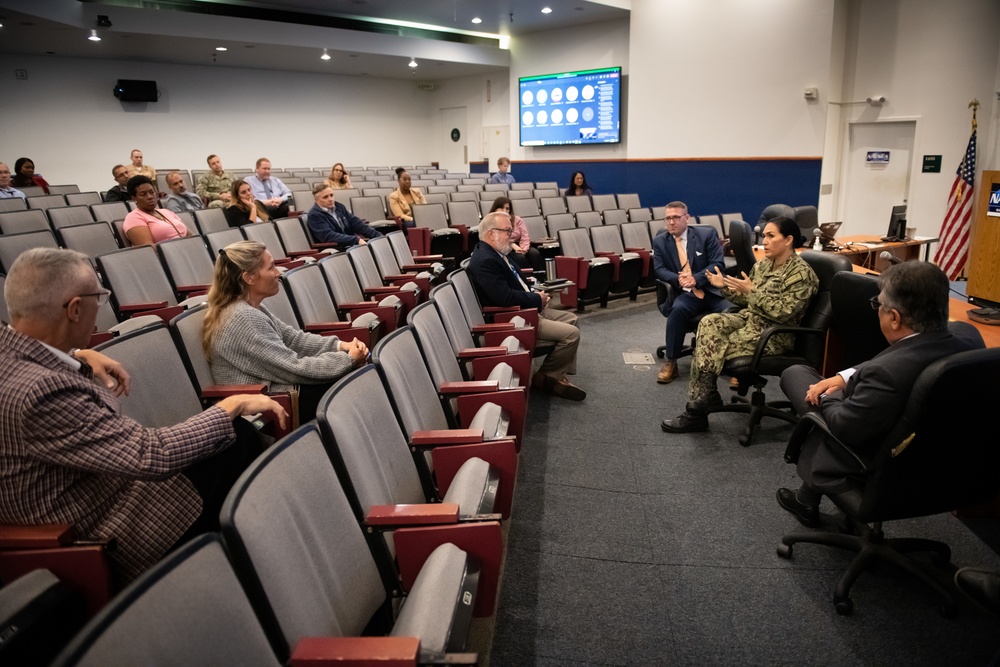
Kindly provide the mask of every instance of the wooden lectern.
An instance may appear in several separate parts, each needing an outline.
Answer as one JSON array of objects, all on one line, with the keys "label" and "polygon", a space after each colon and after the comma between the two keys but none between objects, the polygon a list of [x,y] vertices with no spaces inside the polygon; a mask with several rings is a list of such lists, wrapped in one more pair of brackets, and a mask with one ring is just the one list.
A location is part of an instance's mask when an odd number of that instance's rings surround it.
[{"label": "wooden lectern", "polygon": [[990,194],[996,184],[1000,184],[1000,171],[983,171],[980,182],[980,194],[974,214],[970,239],[969,274],[967,289],[968,296],[1000,304],[1000,217],[987,217]]}]

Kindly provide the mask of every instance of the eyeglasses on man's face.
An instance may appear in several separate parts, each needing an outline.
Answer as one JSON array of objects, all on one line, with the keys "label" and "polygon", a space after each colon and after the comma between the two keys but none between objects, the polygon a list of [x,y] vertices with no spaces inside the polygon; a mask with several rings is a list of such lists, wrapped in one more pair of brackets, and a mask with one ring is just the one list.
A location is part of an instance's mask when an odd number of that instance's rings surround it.
[{"label": "eyeglasses on man's face", "polygon": [[668,222],[675,222],[680,221],[687,217],[688,214],[681,215],[666,216],[665,219]]},{"label": "eyeglasses on man's face", "polygon": [[873,310],[879,310],[882,305],[879,301],[879,296],[874,296],[869,299],[869,303],[870,303]]},{"label": "eyeglasses on man's face", "polygon": [[[102,306],[107,303],[110,294],[110,290],[102,290],[98,292],[80,294],[72,298],[81,297],[96,297],[97,299],[98,306]],[[67,308],[72,299],[63,304],[62,308]]]},{"label": "eyeglasses on man's face", "polygon": [[493,228],[493,231],[496,231],[502,233],[509,235],[508,236],[512,234],[513,230],[512,228]]}]

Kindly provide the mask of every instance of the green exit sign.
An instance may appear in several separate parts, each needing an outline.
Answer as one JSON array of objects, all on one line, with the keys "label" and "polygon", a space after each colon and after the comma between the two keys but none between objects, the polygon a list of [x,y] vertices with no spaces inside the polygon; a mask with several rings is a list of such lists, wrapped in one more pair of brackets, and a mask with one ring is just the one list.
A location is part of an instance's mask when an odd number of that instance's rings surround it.
[{"label": "green exit sign", "polygon": [[924,155],[923,158],[922,173],[941,173],[941,165],[942,155]]}]

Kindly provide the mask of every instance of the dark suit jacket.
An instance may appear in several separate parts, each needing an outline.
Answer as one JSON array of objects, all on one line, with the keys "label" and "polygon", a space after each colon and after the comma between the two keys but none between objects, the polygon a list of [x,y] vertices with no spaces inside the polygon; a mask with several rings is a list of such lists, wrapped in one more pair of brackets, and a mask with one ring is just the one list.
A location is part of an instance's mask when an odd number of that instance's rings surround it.
[{"label": "dark suit jacket", "polygon": [[382,237],[381,233],[371,227],[363,220],[354,215],[340,202],[335,202],[335,208],[337,215],[348,231],[345,233],[328,212],[316,203],[308,212],[307,223],[315,241],[323,243],[336,243],[347,246],[357,245],[359,236],[368,239]]},{"label": "dark suit jacket", "polygon": [[[720,272],[725,268],[723,250],[716,233],[711,228],[689,225],[687,229],[687,245],[686,250],[691,268],[691,272],[696,281],[697,286],[705,291],[721,296],[721,291],[711,285],[705,275],[706,271],[714,272],[716,266]],[[682,269],[677,253],[676,242],[671,234],[664,232],[656,236],[652,241],[654,273],[658,279],[679,288],[678,275]]]},{"label": "dark suit jacket", "polygon": [[119,186],[117,185],[107,191],[105,195],[105,201],[109,202],[116,201],[129,202],[131,198],[127,191]]},{"label": "dark suit jacket", "polygon": [[[934,361],[958,352],[985,347],[982,338],[973,327],[963,327],[955,332],[948,330],[923,333],[897,342],[868,361],[858,365],[843,391],[833,392],[820,401],[820,412],[834,435],[862,457],[873,452],[898,423],[903,414],[912,389],[920,373]],[[855,463],[837,445],[828,443],[823,433],[815,429],[807,439],[799,456],[798,471],[801,478],[819,491],[835,493],[847,490],[846,477],[858,471]]]},{"label": "dark suit jacket", "polygon": [[515,274],[517,265],[512,269],[506,258],[485,242],[480,241],[476,246],[471,256],[467,270],[482,305],[507,307],[514,305],[541,310],[542,300],[539,294],[525,290]]}]

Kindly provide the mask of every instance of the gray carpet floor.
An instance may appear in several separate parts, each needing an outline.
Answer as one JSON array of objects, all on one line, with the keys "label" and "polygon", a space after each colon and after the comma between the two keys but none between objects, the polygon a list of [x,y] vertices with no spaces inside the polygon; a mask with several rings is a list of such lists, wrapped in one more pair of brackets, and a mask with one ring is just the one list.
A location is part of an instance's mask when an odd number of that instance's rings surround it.
[{"label": "gray carpet floor", "polygon": [[[660,421],[684,410],[690,359],[680,361],[682,378],[666,386],[654,382],[659,365],[625,365],[623,351],[653,352],[663,339],[664,321],[647,295],[639,305],[616,302],[606,312],[592,306],[580,324],[583,334],[577,383],[589,393],[585,402],[573,403],[534,392],[520,466],[490,665],[985,665],[1000,649],[1000,620],[963,599],[958,619],[941,618],[932,595],[888,566],[863,574],[852,590],[854,616],[837,616],[832,604],[832,590],[851,557],[838,549],[799,544],[790,561],[775,556],[781,536],[800,525],[775,503],[775,488],[799,485],[794,468],[781,460],[791,425],[766,419],[750,448],[737,444],[745,415],[713,414],[709,433],[671,435],[661,432]],[[998,519],[958,520],[948,514],[889,525],[886,533],[943,539],[953,547],[952,567],[941,568],[943,581],[957,567],[970,565],[1000,568]],[[838,511],[824,499],[824,522],[834,526]],[[781,395],[774,381],[767,395]]]}]

